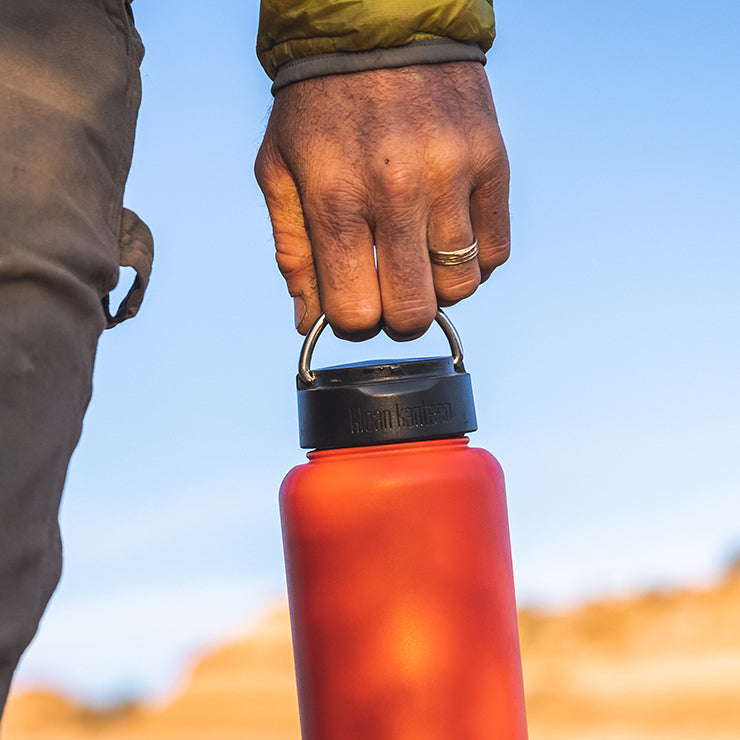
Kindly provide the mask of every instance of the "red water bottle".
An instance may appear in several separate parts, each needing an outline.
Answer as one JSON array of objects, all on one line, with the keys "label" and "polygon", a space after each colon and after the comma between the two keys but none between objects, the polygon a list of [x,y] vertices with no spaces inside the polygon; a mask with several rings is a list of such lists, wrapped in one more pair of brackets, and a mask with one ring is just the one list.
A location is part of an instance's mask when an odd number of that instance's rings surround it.
[{"label": "red water bottle", "polygon": [[323,317],[306,337],[299,366],[298,399],[301,447],[312,448],[308,463],[290,470],[281,487],[280,504],[303,740],[526,740],[527,734],[503,474],[495,458],[486,451],[469,447],[465,433],[477,429],[470,378],[463,368],[459,337],[442,311],[436,317],[450,341],[452,357],[353,364],[312,371],[309,364],[316,340],[327,323]]}]

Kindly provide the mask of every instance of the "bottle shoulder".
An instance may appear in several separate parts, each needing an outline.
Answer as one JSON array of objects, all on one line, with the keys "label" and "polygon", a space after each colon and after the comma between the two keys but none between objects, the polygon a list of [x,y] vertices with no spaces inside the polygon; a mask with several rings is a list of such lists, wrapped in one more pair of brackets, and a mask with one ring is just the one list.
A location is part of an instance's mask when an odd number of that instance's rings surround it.
[{"label": "bottle shoulder", "polygon": [[340,484],[344,481],[351,482],[355,486],[383,479],[401,480],[408,477],[423,478],[442,478],[476,476],[494,479],[503,478],[501,468],[495,457],[485,449],[469,446],[469,438],[461,438],[402,443],[310,452],[306,463],[295,467],[286,475],[281,488],[283,492],[299,487],[308,487]]}]

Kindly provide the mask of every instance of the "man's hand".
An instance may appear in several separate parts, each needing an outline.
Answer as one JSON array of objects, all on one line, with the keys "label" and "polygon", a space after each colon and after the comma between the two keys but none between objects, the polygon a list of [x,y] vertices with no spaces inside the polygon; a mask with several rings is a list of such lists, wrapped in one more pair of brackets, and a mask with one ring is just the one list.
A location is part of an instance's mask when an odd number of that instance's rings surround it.
[{"label": "man's hand", "polygon": [[[337,336],[360,341],[384,328],[393,339],[411,339],[423,334],[434,318],[438,305],[450,305],[470,295],[509,255],[508,162],[485,72],[479,63],[460,62],[332,75],[291,84],[277,93],[255,169],[271,215],[279,267],[295,300],[297,329],[304,335],[323,310]],[[479,258],[456,266],[431,265],[428,250],[454,251],[470,246],[477,238]]]}]

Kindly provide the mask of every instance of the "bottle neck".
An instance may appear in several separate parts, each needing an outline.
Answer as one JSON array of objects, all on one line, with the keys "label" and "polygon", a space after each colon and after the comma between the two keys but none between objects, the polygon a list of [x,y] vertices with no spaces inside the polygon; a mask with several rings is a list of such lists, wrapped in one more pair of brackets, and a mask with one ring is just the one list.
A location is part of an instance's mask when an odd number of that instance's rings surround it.
[{"label": "bottle neck", "polygon": [[345,457],[361,455],[387,455],[412,453],[416,451],[445,450],[463,449],[468,446],[470,441],[466,435],[461,437],[394,443],[321,450],[315,450],[306,454],[309,460],[320,460],[339,457]]}]

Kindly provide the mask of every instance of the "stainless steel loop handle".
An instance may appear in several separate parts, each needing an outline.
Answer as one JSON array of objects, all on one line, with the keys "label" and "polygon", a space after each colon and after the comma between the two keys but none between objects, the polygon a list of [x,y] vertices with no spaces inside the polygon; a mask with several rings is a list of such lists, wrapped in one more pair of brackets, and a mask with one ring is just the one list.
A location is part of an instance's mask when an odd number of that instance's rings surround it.
[{"label": "stainless steel loop handle", "polygon": [[[328,324],[325,314],[322,314],[307,334],[302,347],[299,359],[298,375],[303,383],[307,386],[311,386],[315,381],[315,376],[309,367],[315,347],[319,337]],[[463,352],[461,340],[453,324],[442,310],[439,308],[434,320],[439,324],[448,340],[452,354],[453,364],[457,372],[464,372],[463,361]]]}]

